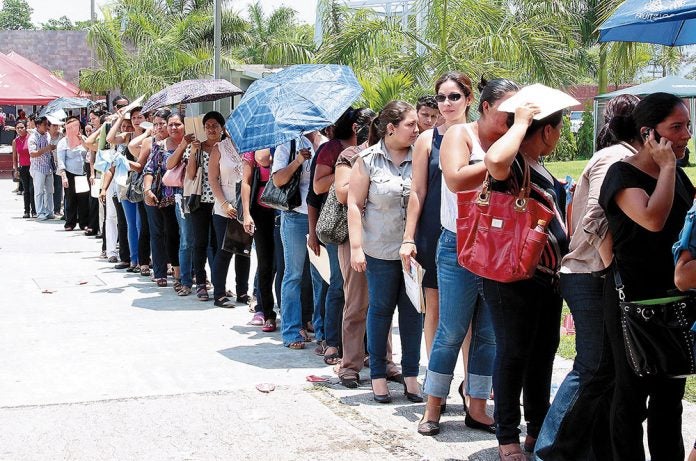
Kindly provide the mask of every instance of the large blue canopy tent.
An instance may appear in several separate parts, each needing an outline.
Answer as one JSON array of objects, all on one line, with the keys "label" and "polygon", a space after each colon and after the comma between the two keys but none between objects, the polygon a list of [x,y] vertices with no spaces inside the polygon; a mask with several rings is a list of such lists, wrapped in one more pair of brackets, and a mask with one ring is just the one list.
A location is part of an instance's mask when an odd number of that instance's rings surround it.
[{"label": "large blue canopy tent", "polygon": [[696,128],[696,80],[692,80],[675,76],[669,76],[631,87],[596,96],[594,99],[594,106],[593,110],[594,120],[594,131],[595,139],[599,123],[599,118],[602,114],[606,103],[612,98],[621,94],[630,94],[638,96],[642,96],[658,92],[664,92],[673,94],[688,100],[688,104],[691,117],[692,134],[694,126]]}]

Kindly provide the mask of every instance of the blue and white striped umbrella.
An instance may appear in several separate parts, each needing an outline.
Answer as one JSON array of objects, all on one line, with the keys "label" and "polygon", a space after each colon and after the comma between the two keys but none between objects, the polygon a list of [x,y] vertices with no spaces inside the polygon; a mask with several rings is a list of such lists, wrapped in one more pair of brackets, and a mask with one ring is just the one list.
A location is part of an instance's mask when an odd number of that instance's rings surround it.
[{"label": "blue and white striped umbrella", "polygon": [[303,133],[323,128],[334,123],[343,113],[359,97],[363,90],[351,69],[346,66],[331,64],[327,65],[295,65],[272,75],[256,81],[249,87],[240,103],[226,122],[226,127],[239,152],[245,152],[277,146],[298,137]]}]

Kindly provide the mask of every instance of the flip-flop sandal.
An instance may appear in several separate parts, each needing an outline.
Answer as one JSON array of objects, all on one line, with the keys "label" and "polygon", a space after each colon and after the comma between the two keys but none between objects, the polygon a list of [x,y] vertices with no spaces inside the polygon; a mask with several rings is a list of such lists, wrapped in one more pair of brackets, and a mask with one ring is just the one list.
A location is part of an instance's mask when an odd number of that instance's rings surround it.
[{"label": "flip-flop sandal", "polygon": [[177,291],[177,295],[180,296],[187,296],[191,294],[192,292],[191,288],[187,286],[183,286],[183,284],[180,289]]},{"label": "flip-flop sandal", "polygon": [[183,286],[180,280],[181,279],[175,278],[175,283],[174,281],[173,287],[176,292],[180,292],[179,291]]},{"label": "flip-flop sandal", "polygon": [[[326,364],[332,366],[338,364],[340,361],[340,355],[338,351],[335,352],[327,355],[325,354],[323,359],[325,363]],[[331,348],[332,347],[327,347],[327,350]],[[337,348],[332,348],[335,349]]]},{"label": "flip-flop sandal", "polygon": [[322,356],[324,356],[325,352],[326,352],[327,348],[325,341],[321,340],[317,346],[314,351],[315,355]]},{"label": "flip-flop sandal", "polygon": [[312,342],[312,338],[309,335],[305,329],[300,329],[299,334],[303,339],[304,342]]},{"label": "flip-flop sandal", "polygon": [[199,301],[207,301],[210,299],[208,291],[205,284],[200,284],[199,286],[198,284],[196,291],[196,295]]},{"label": "flip-flop sandal", "polygon": [[151,271],[150,268],[146,267],[141,267],[140,270],[140,275],[143,276],[149,276],[151,275]]},{"label": "flip-flop sandal", "polygon": [[303,349],[305,348],[305,344],[304,341],[296,341],[287,345],[287,346],[289,349],[298,350]]},{"label": "flip-flop sandal", "polygon": [[155,279],[156,284],[160,287],[166,287],[167,285],[167,279],[165,278]]}]

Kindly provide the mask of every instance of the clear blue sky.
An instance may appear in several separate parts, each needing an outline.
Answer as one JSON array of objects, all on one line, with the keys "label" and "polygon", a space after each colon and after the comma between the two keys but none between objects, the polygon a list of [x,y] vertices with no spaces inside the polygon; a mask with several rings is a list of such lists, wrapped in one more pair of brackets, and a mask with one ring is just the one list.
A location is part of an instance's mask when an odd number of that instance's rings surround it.
[{"label": "clear blue sky", "polygon": [[[32,21],[36,24],[40,24],[52,18],[58,18],[64,15],[68,16],[72,21],[89,19],[90,13],[90,0],[66,0],[62,1],[54,0],[27,0],[29,4],[33,9]],[[314,24],[316,0],[259,0],[267,13],[277,7],[282,5],[289,6],[298,11],[300,21]],[[254,0],[228,0],[227,4],[231,5],[236,10],[244,12],[249,4]],[[99,6],[107,4],[109,0],[96,0],[97,10],[99,10]]]}]

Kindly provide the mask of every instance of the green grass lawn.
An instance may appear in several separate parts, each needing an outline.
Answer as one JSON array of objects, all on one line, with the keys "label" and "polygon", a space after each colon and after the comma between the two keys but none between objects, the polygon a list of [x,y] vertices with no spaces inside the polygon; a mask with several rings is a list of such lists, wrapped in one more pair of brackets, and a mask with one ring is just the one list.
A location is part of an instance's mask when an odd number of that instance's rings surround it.
[{"label": "green grass lawn", "polygon": [[[555,162],[546,162],[545,166],[557,179],[564,180],[567,175],[571,176],[576,183],[588,161],[586,160],[579,160],[575,161]],[[693,164],[695,157],[691,157],[692,166],[684,168],[685,171],[693,183],[696,184],[696,164]]]}]

